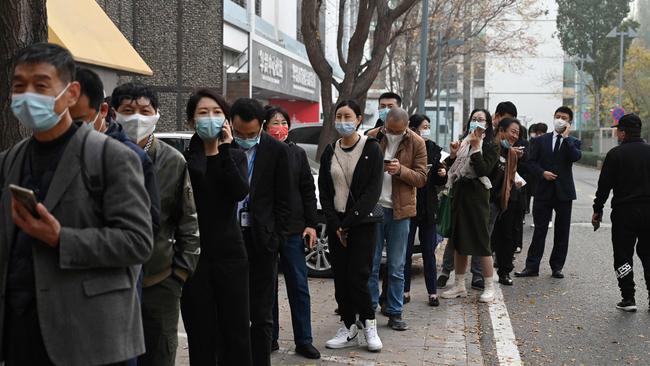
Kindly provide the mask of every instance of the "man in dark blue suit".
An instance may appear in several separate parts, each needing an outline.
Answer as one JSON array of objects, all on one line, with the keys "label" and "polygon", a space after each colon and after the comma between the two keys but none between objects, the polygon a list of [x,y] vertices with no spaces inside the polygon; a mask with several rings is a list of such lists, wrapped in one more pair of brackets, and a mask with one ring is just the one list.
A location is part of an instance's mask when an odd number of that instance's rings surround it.
[{"label": "man in dark blue suit", "polygon": [[554,238],[554,244],[550,259],[550,265],[553,278],[564,278],[562,271],[567,256],[572,208],[572,201],[576,199],[576,194],[572,171],[573,163],[581,159],[581,141],[569,135],[569,131],[573,120],[573,111],[569,108],[564,106],[557,109],[554,116],[554,131],[543,135],[533,140],[529,160],[529,166],[532,175],[537,181],[537,187],[533,206],[534,234],[528,251],[525,270],[514,273],[518,277],[527,277],[538,276],[540,263],[543,255],[549,222],[552,216],[552,210],[556,212]]}]

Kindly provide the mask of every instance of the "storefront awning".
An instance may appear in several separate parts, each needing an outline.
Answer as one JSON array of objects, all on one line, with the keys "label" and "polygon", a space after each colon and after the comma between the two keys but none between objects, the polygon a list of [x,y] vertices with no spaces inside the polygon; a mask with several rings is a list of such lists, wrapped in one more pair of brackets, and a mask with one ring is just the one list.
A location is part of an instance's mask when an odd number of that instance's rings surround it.
[{"label": "storefront awning", "polygon": [[47,0],[48,24],[48,35],[49,41],[67,48],[73,55],[76,61],[117,70],[144,75],[154,74],[150,68],[120,31],[94,0]]}]

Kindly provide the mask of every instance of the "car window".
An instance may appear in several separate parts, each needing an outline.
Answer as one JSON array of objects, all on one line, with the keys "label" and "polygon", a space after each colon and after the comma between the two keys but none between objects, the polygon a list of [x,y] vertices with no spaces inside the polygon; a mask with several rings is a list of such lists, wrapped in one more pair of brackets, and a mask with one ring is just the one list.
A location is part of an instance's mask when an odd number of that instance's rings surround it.
[{"label": "car window", "polygon": [[189,144],[189,139],[186,139],[178,137],[174,138],[170,137],[159,138],[161,140],[178,150],[179,152],[184,153],[187,148]]},{"label": "car window", "polygon": [[313,126],[301,127],[293,129],[289,131],[289,140],[295,143],[302,144],[318,144],[318,142],[322,126],[318,125],[319,126]]}]

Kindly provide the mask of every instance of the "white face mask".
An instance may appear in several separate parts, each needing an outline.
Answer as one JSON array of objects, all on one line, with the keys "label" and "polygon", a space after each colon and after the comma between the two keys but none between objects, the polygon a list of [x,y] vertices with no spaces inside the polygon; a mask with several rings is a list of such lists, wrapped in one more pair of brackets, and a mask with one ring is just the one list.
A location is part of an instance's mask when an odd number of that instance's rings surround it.
[{"label": "white face mask", "polygon": [[402,139],[404,135],[405,134],[400,134],[398,135],[387,133],[386,136],[388,143],[391,145],[399,143]]},{"label": "white face mask", "polygon": [[116,113],[116,121],[122,125],[127,136],[133,141],[137,143],[152,134],[160,117],[159,113],[153,116],[146,116],[139,114],[127,115],[123,115],[119,113]]},{"label": "white face mask", "polygon": [[424,129],[420,131],[420,135],[423,139],[428,140],[430,138],[431,134],[431,130],[429,129]]},{"label": "white face mask", "polygon": [[560,134],[564,132],[568,127],[568,123],[565,121],[561,119],[555,119],[554,124],[554,128],[556,132]]}]

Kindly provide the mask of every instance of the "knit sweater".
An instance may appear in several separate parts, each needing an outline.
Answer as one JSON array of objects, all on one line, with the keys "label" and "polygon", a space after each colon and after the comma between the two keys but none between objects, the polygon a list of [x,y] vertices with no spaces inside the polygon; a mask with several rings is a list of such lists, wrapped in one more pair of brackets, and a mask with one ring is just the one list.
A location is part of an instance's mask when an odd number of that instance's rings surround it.
[{"label": "knit sweater", "polygon": [[349,188],[352,183],[353,174],[364,148],[368,136],[361,136],[359,142],[350,150],[342,148],[340,139],[336,144],[334,154],[331,165],[331,173],[335,191],[334,202],[335,210],[340,213],[344,213],[346,209],[349,193]]}]

